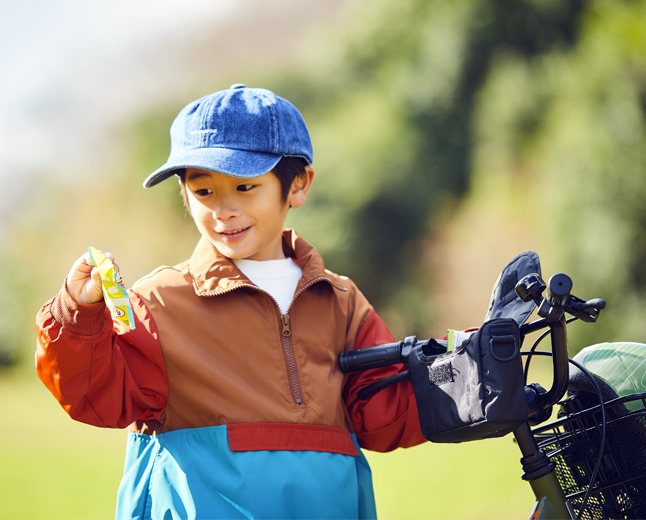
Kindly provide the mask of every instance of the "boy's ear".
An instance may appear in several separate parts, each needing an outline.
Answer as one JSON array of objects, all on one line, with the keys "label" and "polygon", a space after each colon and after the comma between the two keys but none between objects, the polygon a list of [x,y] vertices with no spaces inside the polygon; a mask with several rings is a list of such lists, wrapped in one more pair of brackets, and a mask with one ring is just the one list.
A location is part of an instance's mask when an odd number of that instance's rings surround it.
[{"label": "boy's ear", "polygon": [[290,206],[296,208],[302,206],[305,201],[315,176],[315,169],[311,165],[305,166],[305,175],[296,177],[293,182],[288,197],[288,202]]}]

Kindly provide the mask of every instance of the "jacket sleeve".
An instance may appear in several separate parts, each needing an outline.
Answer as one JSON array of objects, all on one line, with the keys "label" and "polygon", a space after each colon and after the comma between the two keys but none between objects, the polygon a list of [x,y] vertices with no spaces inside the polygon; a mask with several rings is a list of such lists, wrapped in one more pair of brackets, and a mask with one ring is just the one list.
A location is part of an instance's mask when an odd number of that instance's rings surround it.
[{"label": "jacket sleeve", "polygon": [[[412,384],[408,381],[392,385],[372,394],[365,400],[358,399],[358,392],[370,384],[405,370],[402,364],[387,367],[354,372],[347,375],[343,395],[353,428],[361,447],[369,450],[381,452],[391,451],[399,447],[409,447],[420,444],[426,441],[421,432],[416,403]],[[393,342],[393,337],[384,323],[369,304],[362,317],[361,324],[354,343],[354,349],[363,348]]]},{"label": "jacket sleeve", "polygon": [[105,302],[87,305],[78,304],[69,294],[64,285],[59,294],[42,307],[36,318],[37,337],[36,366],[39,377],[70,416],[77,421],[103,427],[124,428],[136,420],[159,420],[168,402],[168,385],[157,329],[151,315],[136,293],[129,291],[135,319],[135,329],[131,330],[118,320],[113,321]]}]

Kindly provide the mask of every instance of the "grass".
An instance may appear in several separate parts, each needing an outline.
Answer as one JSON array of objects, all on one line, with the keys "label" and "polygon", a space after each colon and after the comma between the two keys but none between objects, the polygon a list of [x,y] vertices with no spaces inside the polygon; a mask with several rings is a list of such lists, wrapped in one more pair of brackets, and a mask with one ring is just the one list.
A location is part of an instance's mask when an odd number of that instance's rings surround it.
[{"label": "grass", "polygon": [[123,468],[126,438],[124,432],[95,428],[72,421],[36,377],[14,377],[10,374],[1,374],[0,385],[0,480],[0,519],[93,519],[114,518],[115,497]]},{"label": "grass", "polygon": [[535,500],[529,485],[520,478],[522,471],[519,461],[521,454],[510,435],[504,438],[458,444],[426,444],[407,450],[401,449],[389,454],[367,453],[372,469],[379,519],[500,519],[528,517]]},{"label": "grass", "polygon": [[[116,493],[121,476],[126,440],[126,432],[95,428],[72,421],[35,376],[23,376],[10,372],[0,374],[0,513],[0,519],[113,519]],[[521,480],[520,453],[510,437],[453,445],[430,444],[386,454],[366,453],[372,467],[379,518],[384,519],[497,519],[527,517],[534,502],[529,485]]]}]

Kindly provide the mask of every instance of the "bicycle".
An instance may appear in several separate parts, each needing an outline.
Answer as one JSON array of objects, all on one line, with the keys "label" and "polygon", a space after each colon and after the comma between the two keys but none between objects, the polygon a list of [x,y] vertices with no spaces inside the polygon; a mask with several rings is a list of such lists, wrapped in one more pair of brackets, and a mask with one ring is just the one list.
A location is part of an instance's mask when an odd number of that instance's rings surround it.
[{"label": "bicycle", "polygon": [[[537,271],[526,274],[512,286],[514,294],[506,298],[516,306],[507,312],[519,320],[520,346],[527,335],[545,329],[528,351],[517,353],[527,357],[523,372],[527,411],[520,423],[511,430],[521,452],[522,479],[529,483],[536,498],[529,520],[553,519],[646,518],[646,392],[620,395],[612,385],[612,375],[602,374],[604,366],[615,372],[618,352],[628,345],[635,350],[640,360],[646,360],[646,345],[614,343],[588,347],[571,360],[568,355],[566,326],[574,320],[595,323],[607,303],[602,299],[584,300],[571,294],[572,279],[564,273],[553,274],[546,285],[541,277],[538,256],[526,251],[535,256]],[[339,363],[344,373],[381,367],[401,363],[408,368],[415,356],[441,359],[450,348],[449,340],[431,340],[419,341],[411,335],[403,341],[340,354]],[[553,383],[548,391],[536,383],[526,383],[532,356],[552,356]],[[363,398],[390,385],[412,379],[408,370],[363,388],[358,397]],[[500,274],[498,291],[511,284],[502,276],[523,255],[519,255]],[[552,352],[537,351],[538,345],[549,334],[551,338]],[[540,318],[528,323],[524,322],[536,306]],[[549,422],[554,404],[560,406],[557,419]],[[501,311],[492,305],[487,318]],[[503,436],[504,432],[495,432],[489,436]],[[592,364],[594,369],[585,368]]]}]

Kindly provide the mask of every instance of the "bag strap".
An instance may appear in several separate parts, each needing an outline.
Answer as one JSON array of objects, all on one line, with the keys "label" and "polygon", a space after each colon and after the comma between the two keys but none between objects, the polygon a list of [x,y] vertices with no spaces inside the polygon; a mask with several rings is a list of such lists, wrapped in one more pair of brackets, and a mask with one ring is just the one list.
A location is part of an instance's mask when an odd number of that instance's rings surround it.
[{"label": "bag strap", "polygon": [[408,370],[394,375],[393,375],[371,384],[358,392],[358,398],[362,400],[367,399],[370,394],[377,392],[388,386],[408,380],[410,380],[410,374]]},{"label": "bag strap", "polygon": [[518,355],[519,351],[519,346],[516,337],[513,333],[513,330],[511,324],[500,324],[496,323],[489,326],[490,343],[490,350],[491,354],[497,361],[504,362],[510,361]]}]

